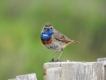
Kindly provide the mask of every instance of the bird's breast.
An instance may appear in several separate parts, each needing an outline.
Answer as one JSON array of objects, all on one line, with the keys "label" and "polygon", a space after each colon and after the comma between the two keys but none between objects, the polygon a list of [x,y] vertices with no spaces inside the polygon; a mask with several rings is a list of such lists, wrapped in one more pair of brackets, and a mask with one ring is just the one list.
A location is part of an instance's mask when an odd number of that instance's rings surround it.
[{"label": "bird's breast", "polygon": [[42,40],[41,38],[41,41],[43,45],[47,45],[51,44],[53,40],[52,41],[52,37],[49,38],[51,39],[46,40]]}]

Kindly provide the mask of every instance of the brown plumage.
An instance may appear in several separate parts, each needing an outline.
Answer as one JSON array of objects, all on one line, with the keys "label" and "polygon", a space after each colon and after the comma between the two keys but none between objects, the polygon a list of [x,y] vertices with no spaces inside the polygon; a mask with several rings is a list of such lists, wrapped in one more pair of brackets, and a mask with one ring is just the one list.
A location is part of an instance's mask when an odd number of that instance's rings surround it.
[{"label": "brown plumage", "polygon": [[41,39],[41,41],[43,45],[47,45],[52,43],[52,38],[48,39],[50,40],[44,41]]},{"label": "brown plumage", "polygon": [[[47,41],[43,41],[45,40],[42,41],[41,39],[42,44],[48,49],[57,51],[61,51],[61,52],[57,60],[58,61],[63,51],[66,46],[72,43],[80,43],[78,41],[72,40],[60,32],[58,31],[54,28],[53,27],[51,24],[45,24],[41,32],[41,34],[46,31],[49,31],[45,33],[47,34],[45,35],[49,35],[51,33],[48,33],[52,31],[53,32],[50,39]],[[55,55],[52,59],[53,62],[54,60]]]}]

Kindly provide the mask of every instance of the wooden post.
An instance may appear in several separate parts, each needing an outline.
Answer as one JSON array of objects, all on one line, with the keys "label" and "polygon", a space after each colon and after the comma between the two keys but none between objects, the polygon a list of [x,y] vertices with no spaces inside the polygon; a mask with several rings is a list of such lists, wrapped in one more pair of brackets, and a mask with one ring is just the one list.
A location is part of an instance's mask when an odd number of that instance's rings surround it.
[{"label": "wooden post", "polygon": [[48,74],[47,79],[50,80],[61,80],[61,67],[56,67],[58,68],[49,68],[47,71],[47,76]]},{"label": "wooden post", "polygon": [[33,74],[28,74],[16,76],[16,78],[12,79],[7,79],[10,80],[37,80],[36,75],[35,73],[31,73]]},{"label": "wooden post", "polygon": [[48,62],[50,63],[45,63],[44,66],[44,80],[104,80],[104,67],[103,63],[99,62]]},{"label": "wooden post", "polygon": [[44,80],[47,80],[47,69],[52,68],[56,68],[60,67],[60,64],[58,63],[52,63],[54,64],[50,63],[45,63],[44,66]]},{"label": "wooden post", "polygon": [[106,66],[106,58],[99,58],[98,57],[97,62],[101,62],[105,64],[103,65]]},{"label": "wooden post", "polygon": [[99,58],[98,57],[97,62],[102,62],[104,65],[104,80],[106,80],[106,58]]},{"label": "wooden post", "polygon": [[17,80],[15,78],[13,79],[7,79],[10,80]]},{"label": "wooden post", "polygon": [[[44,64],[44,80],[106,80],[106,58],[100,58],[96,60],[98,61],[96,62],[69,62],[71,61],[63,62],[49,62]],[[35,73],[31,73],[33,74],[28,74],[16,76],[16,78],[10,79],[7,80],[37,80],[36,75]]]}]

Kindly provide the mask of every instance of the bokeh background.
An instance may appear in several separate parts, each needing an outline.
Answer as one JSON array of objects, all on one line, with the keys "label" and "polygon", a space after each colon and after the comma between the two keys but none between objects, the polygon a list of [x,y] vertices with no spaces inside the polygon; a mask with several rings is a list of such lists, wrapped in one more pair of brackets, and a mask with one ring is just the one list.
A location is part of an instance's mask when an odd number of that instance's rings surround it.
[{"label": "bokeh background", "polygon": [[[37,75],[38,80],[43,80],[43,64],[51,60],[52,57],[54,53],[54,51],[47,50],[45,47],[43,47],[40,41],[40,33],[42,28],[45,23],[50,23],[58,30],[66,35],[70,38],[75,40],[80,41],[80,44],[72,44],[65,48],[65,49],[61,57],[61,60],[86,61],[96,61],[97,58],[104,57],[106,56],[106,1],[104,0],[88,0],[90,1],[84,0],[66,0],[68,1],[62,0],[12,0],[0,0],[0,80],[6,80],[10,78],[13,78],[18,75],[32,73],[36,73]],[[58,53],[57,56],[59,55]]]}]

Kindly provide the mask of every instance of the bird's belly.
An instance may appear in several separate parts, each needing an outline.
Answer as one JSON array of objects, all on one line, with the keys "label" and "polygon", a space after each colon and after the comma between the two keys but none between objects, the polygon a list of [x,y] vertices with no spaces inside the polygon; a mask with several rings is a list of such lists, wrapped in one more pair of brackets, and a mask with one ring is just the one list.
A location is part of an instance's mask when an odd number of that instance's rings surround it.
[{"label": "bird's belly", "polygon": [[55,40],[53,40],[51,44],[45,44],[44,46],[48,49],[57,51],[61,51],[63,49],[63,45],[62,47],[63,43],[62,42]]}]

